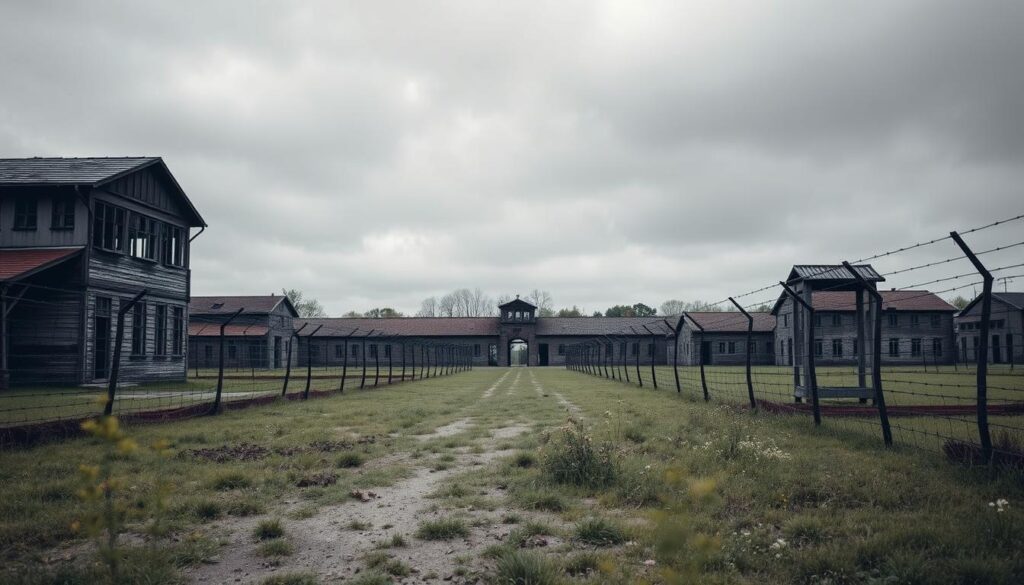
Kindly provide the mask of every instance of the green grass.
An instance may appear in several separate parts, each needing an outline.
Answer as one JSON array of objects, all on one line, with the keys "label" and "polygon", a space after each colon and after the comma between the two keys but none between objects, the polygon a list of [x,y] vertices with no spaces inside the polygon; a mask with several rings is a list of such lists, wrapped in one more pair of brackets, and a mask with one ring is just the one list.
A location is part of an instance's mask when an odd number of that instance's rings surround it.
[{"label": "green grass", "polygon": [[[919,420],[899,419],[896,448],[885,450],[871,423],[828,419],[816,430],[809,417],[752,413],[742,407],[747,388],[735,369],[715,373],[710,404],[699,398],[691,369],[685,373],[686,392],[676,394],[667,368],[657,391],[552,368],[524,370],[518,388],[508,395],[513,373],[487,402],[478,398],[505,370],[489,369],[367,392],[350,391],[330,399],[282,402],[210,417],[127,428],[141,446],[162,438],[171,441],[173,457],[159,457],[145,449],[111,460],[112,471],[126,482],[122,491],[131,530],[142,535],[154,511],[146,499],[164,478],[174,478],[163,521],[170,535],[150,538],[126,563],[140,582],[171,583],[181,579],[180,568],[217,556],[218,545],[209,539],[184,542],[212,520],[263,514],[286,518],[290,510],[346,505],[359,514],[349,492],[396,482],[431,463],[430,449],[481,445],[489,430],[508,426],[511,417],[529,426],[529,432],[495,443],[513,452],[488,464],[463,470],[445,480],[433,501],[439,518],[459,517],[462,531],[431,527],[429,534],[463,536],[483,518],[524,535],[541,527],[556,544],[522,551],[503,543],[488,557],[469,557],[459,569],[491,579],[529,575],[541,584],[569,579],[600,583],[656,582],[668,570],[690,583],[1015,583],[1024,581],[1024,532],[1024,483],[1017,477],[954,466],[937,454],[909,447]],[[77,496],[77,464],[98,462],[103,446],[91,439],[77,439],[0,452],[0,482],[6,491],[0,505],[0,583],[96,582],[87,553],[81,552],[76,564],[42,563],[62,551],[89,550],[68,526],[84,512]],[[564,481],[577,463],[596,460],[579,449],[566,451],[558,436],[567,416],[555,395],[556,391],[581,409],[583,434],[608,453],[595,459],[609,462],[612,474],[597,481]],[[632,542],[588,553],[594,546],[576,532],[591,518],[607,518]],[[216,463],[191,456],[189,451],[245,444],[266,448],[265,457]],[[417,450],[426,456],[402,465],[334,469],[343,453],[357,452],[371,462]],[[425,441],[412,436],[469,417],[475,426],[463,436]],[[339,475],[336,485],[296,489],[294,480],[331,468]],[[358,575],[368,583],[393,580],[386,570],[372,569]],[[486,496],[501,512],[469,511],[463,506],[482,504]],[[244,534],[251,552],[282,537],[257,540]],[[334,452],[313,448],[323,441],[349,441]],[[1002,514],[987,505],[1001,497],[1011,505]],[[944,433],[956,422],[926,420]],[[529,372],[544,386],[543,397],[529,384]],[[381,531],[367,536],[367,546],[391,535]],[[534,464],[519,465],[517,453],[533,454]],[[402,557],[428,544],[410,540]],[[370,530],[355,518],[349,529]]]},{"label": "green grass", "polygon": [[577,541],[594,546],[608,546],[621,544],[627,540],[626,532],[620,525],[603,518],[595,517],[590,517],[579,522],[574,529],[574,537]]},{"label": "green grass", "polygon": [[464,521],[456,518],[445,518],[443,519],[429,520],[421,522],[416,532],[416,537],[425,540],[451,540],[457,538],[469,536],[469,530]]},{"label": "green grass", "polygon": [[273,519],[267,519],[259,522],[253,531],[253,535],[256,540],[263,540],[276,539],[282,537],[285,532],[284,528],[279,520]]}]

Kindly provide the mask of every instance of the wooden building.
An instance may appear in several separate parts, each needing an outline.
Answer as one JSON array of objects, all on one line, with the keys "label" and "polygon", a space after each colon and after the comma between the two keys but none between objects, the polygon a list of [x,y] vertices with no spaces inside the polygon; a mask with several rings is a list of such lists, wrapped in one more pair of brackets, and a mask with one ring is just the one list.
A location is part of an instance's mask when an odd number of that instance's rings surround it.
[{"label": "wooden building", "polygon": [[220,324],[225,323],[225,368],[249,368],[264,369],[285,367],[297,312],[287,297],[272,294],[265,296],[214,296],[192,297],[189,307],[189,368],[215,368],[219,363]]},{"label": "wooden building", "polygon": [[106,381],[110,373],[116,317],[121,304],[145,288],[149,293],[126,317],[121,379],[127,381],[181,380],[185,377],[186,333],[190,287],[189,254],[190,228],[205,228],[205,222],[160,157],[123,157],[119,158],[52,158],[0,159],[0,316],[0,384],[80,384]]},{"label": "wooden building", "polygon": [[[745,365],[748,324],[748,318],[741,313],[728,311],[726,312],[688,312],[681,325],[678,346],[680,365]],[[775,331],[775,318],[771,313],[755,312],[750,314],[753,320],[753,326],[750,343],[751,363],[755,365],[775,365],[774,347]]]},{"label": "wooden building", "polygon": [[[879,290],[882,297],[882,365],[951,364],[954,359],[953,317],[957,310],[935,294],[925,290],[894,290]],[[816,283],[818,287],[806,289],[814,309],[814,356],[817,365],[856,365],[863,342],[858,340],[856,315],[857,297],[848,277],[836,274],[846,270],[841,266],[799,265],[793,268],[787,281],[800,292],[804,292],[803,279]],[[775,362],[780,365],[794,365],[805,352],[804,337],[798,322],[800,315],[794,315],[794,301],[782,294],[771,311],[776,318],[775,341]],[[872,286],[884,280],[870,265],[857,267]],[[865,325],[864,340],[870,348],[871,328]],[[863,300],[866,310],[871,298],[865,293]]]},{"label": "wooden building", "polygon": [[[989,363],[998,363],[1021,364],[1024,360],[1024,292],[992,292],[988,356]],[[981,319],[981,296],[970,302],[955,318],[958,358],[963,362],[973,362],[977,360]]]}]

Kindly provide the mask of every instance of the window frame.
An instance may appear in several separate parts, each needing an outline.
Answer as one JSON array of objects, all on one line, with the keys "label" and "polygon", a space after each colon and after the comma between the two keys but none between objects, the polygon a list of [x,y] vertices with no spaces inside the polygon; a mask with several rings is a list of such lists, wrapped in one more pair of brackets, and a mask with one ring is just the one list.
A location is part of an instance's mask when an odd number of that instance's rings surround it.
[{"label": "window frame", "polygon": [[128,212],[125,208],[103,201],[97,200],[94,205],[93,220],[92,248],[102,251],[117,254],[125,254],[125,234]]},{"label": "window frame", "polygon": [[184,313],[184,307],[174,306],[171,311],[172,327],[172,337],[171,352],[173,356],[180,356],[184,355],[184,338],[185,340],[184,329],[185,320]]},{"label": "window frame", "polygon": [[[13,231],[35,231],[38,227],[38,199],[34,197],[21,196],[14,198],[14,210],[12,228]],[[31,203],[31,210],[27,207]]]},{"label": "window frame", "polygon": [[51,220],[50,229],[56,231],[62,231],[73,230],[75,227],[75,220],[77,199],[72,195],[54,195],[51,200]]},{"label": "window frame", "polygon": [[167,319],[168,313],[166,304],[154,304],[154,350],[153,355],[158,356],[167,356]]},{"label": "window frame", "polygon": [[132,308],[132,318],[131,331],[132,335],[130,353],[131,357],[142,357],[146,355],[146,344],[148,313],[147,304],[143,301],[138,301]]}]

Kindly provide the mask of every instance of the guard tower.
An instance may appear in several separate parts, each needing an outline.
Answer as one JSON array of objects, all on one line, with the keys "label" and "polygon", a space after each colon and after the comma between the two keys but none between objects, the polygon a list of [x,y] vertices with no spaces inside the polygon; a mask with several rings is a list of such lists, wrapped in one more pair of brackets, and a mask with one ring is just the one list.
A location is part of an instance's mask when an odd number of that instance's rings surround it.
[{"label": "guard tower", "polygon": [[499,306],[499,324],[500,348],[498,358],[498,365],[503,366],[517,365],[524,366],[535,365],[539,364],[538,349],[536,338],[536,317],[537,307],[528,302],[521,299],[517,294],[516,299]]},{"label": "guard tower", "polygon": [[[795,265],[785,283],[790,290],[783,292],[773,312],[783,325],[778,328],[781,352],[785,360],[786,348],[789,355],[785,362],[793,367],[794,397],[797,403],[812,396],[809,381],[812,375],[810,355],[820,356],[824,353],[822,329],[831,325],[823,316],[841,312],[854,312],[854,329],[849,332],[853,338],[853,356],[856,366],[856,386],[849,386],[847,372],[832,368],[815,371],[819,398],[857,398],[862,403],[874,397],[874,389],[867,385],[867,367],[880,368],[880,359],[869,359],[873,345],[874,328],[867,325],[875,322],[875,313],[881,310],[880,302],[873,302],[877,298],[877,283],[885,280],[872,266],[864,264],[851,266],[856,275],[842,265]],[[814,301],[815,291],[853,291],[850,306],[824,306]],[[832,335],[840,335],[847,330],[840,322],[840,327]]]}]

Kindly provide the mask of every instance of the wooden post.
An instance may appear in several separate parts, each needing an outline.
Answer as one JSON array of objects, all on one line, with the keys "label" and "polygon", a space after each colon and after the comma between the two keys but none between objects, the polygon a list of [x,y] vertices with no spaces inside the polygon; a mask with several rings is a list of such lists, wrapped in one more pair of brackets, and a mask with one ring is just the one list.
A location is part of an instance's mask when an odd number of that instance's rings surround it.
[{"label": "wooden post", "polygon": [[683,317],[687,318],[698,330],[700,334],[699,359],[699,366],[701,382],[704,399],[706,401],[710,401],[709,392],[706,377],[704,358],[704,338],[705,332],[703,327],[687,313],[683,312]]},{"label": "wooden post", "polygon": [[[108,393],[104,411],[105,416],[111,415],[118,380],[123,339],[125,314],[133,307],[147,294],[148,290],[144,289],[119,308],[117,317],[114,350],[108,385]],[[224,326],[221,325],[221,376],[218,380],[217,395],[217,403],[219,403],[223,371],[223,346]],[[237,313],[228,319],[229,323]]]},{"label": "wooden post", "polygon": [[380,373],[380,359],[381,347],[379,343],[375,343],[371,345],[374,349],[375,369],[374,382],[373,387],[377,387],[378,385]]},{"label": "wooden post", "polygon": [[366,380],[367,372],[366,347],[366,338],[373,334],[374,330],[372,328],[367,334],[362,337],[361,344],[361,351],[362,371],[361,376],[360,389],[364,389]]},{"label": "wooden post", "polygon": [[[814,310],[811,304],[812,294],[810,287],[805,282],[803,294],[808,298],[803,298],[795,292],[785,282],[779,282],[787,294],[804,308],[806,316],[805,329],[806,346],[807,352],[805,363],[805,378],[811,393],[812,403],[812,411],[815,425],[820,427],[821,421],[820,409],[815,370],[814,341]],[[796,309],[794,305],[794,314]]]},{"label": "wooden post", "polygon": [[678,393],[681,393],[681,387],[678,369],[679,336],[683,329],[683,316],[681,315],[675,328],[666,320],[663,320],[665,324],[673,334],[673,366],[675,385]]},{"label": "wooden post", "polygon": [[757,405],[752,384],[752,364],[751,347],[752,341],[753,319],[751,315],[738,303],[730,296],[729,301],[747,318],[748,322],[746,341],[745,364],[746,380],[750,405],[752,409],[756,409]]},{"label": "wooden post", "polygon": [[359,329],[357,328],[344,338],[343,349],[343,365],[341,379],[339,388],[339,392],[343,393],[344,390],[347,373],[349,351],[348,344],[348,338],[352,336]]},{"label": "wooden post", "polygon": [[655,366],[655,358],[657,342],[657,336],[645,325],[640,325],[651,334],[651,346],[650,357],[653,389],[658,389]]},{"label": "wooden post", "polygon": [[324,326],[321,324],[314,329],[311,334],[307,336],[307,374],[305,388],[303,395],[303,400],[308,399],[311,385],[312,367],[312,337]]},{"label": "wooden post", "polygon": [[401,379],[404,383],[406,379],[406,349],[404,339],[400,344],[401,349],[402,353],[402,368]]},{"label": "wooden post", "polygon": [[994,278],[956,231],[949,235],[961,249],[983,278],[982,306],[981,315],[979,349],[978,347],[976,380],[977,386],[977,420],[983,463],[988,464],[992,461],[992,445],[988,421],[987,404],[987,369],[989,357],[989,343],[991,312],[991,301]]},{"label": "wooden post", "polygon": [[295,346],[298,335],[309,323],[304,323],[298,330],[294,330],[290,335],[287,351],[286,371],[283,383],[281,396],[284,397],[286,394],[290,378],[293,346]]},{"label": "wooden post", "polygon": [[387,384],[390,385],[392,384],[393,376],[393,350],[389,337],[386,351],[388,360],[388,373]]},{"label": "wooden post", "polygon": [[[637,350],[636,352],[635,361],[636,375],[638,382],[639,387],[643,388],[643,383],[640,368],[640,354],[639,341],[635,342]],[[636,330],[632,327],[630,327],[630,331],[635,335],[637,335]]]},{"label": "wooden post", "polygon": [[[843,266],[851,273],[861,286],[858,291],[858,312],[862,301],[861,292],[865,290],[872,296],[874,308],[872,312],[873,321],[872,346],[872,384],[874,392],[874,402],[879,412],[883,436],[883,441],[886,447],[892,447],[893,441],[882,385],[881,370],[881,350],[882,308],[883,299],[880,293],[869,285],[865,279],[847,262],[843,262]],[[863,321],[859,318],[858,336],[862,338],[863,334]],[[862,352],[865,348],[861,347],[861,357],[865,357]]]}]

